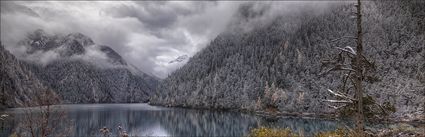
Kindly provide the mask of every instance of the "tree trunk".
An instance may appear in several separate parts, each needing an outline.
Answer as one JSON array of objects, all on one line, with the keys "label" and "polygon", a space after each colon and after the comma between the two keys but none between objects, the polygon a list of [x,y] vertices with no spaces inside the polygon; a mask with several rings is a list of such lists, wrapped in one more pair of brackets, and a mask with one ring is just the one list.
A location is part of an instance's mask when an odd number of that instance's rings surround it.
[{"label": "tree trunk", "polygon": [[362,54],[363,50],[362,43],[362,37],[361,14],[361,4],[360,0],[357,0],[357,48],[356,46],[357,54],[355,60],[355,71],[356,75],[355,82],[356,92],[355,94],[357,102],[356,103],[357,107],[356,126],[356,130],[359,135],[360,136],[364,136],[364,124],[363,105],[363,94],[362,77],[363,73],[362,60]]}]

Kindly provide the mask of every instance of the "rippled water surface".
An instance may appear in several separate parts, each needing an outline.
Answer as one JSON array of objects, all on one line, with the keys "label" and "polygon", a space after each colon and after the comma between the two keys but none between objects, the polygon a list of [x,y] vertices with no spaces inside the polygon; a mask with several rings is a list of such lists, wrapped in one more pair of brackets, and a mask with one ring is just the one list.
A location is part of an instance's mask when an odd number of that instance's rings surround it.
[{"label": "rippled water surface", "polygon": [[[101,136],[100,130],[103,126],[112,129],[111,136],[116,136],[118,132],[117,127],[120,124],[130,135],[145,136],[236,136],[243,136],[248,134],[250,129],[262,126],[285,128],[290,128],[297,132],[301,132],[306,135],[321,131],[333,130],[342,125],[334,121],[315,119],[289,118],[283,118],[278,120],[270,121],[258,116],[236,112],[219,111],[176,108],[169,108],[153,106],[146,104],[79,104],[77,105],[62,105],[54,107],[57,110],[62,110],[66,111],[66,116],[69,121],[67,124],[61,124],[56,126],[63,127],[69,127],[71,130],[70,136]],[[28,108],[20,108],[16,109],[10,109],[5,112],[10,115],[6,121],[2,125],[2,131],[1,136],[7,136],[24,124],[21,124]]]}]

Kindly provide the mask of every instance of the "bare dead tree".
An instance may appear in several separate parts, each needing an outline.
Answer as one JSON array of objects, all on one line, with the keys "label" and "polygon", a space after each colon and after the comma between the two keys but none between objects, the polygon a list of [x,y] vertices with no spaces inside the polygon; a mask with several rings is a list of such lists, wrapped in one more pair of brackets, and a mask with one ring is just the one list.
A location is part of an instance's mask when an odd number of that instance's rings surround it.
[{"label": "bare dead tree", "polygon": [[[329,106],[335,109],[343,108],[351,105],[355,107],[355,123],[356,129],[355,129],[359,136],[364,136],[364,122],[363,101],[363,97],[364,91],[362,83],[364,81],[365,73],[370,69],[375,69],[373,63],[369,62],[363,54],[362,35],[362,22],[361,5],[361,1],[357,0],[356,8],[356,12],[357,36],[346,36],[330,41],[332,42],[340,40],[344,38],[348,38],[356,40],[356,44],[357,44],[355,49],[349,46],[343,47],[345,48],[337,47],[340,52],[335,58],[328,60],[322,61],[322,65],[331,66],[328,70],[322,73],[323,75],[332,71],[342,71],[343,76],[342,81],[341,92],[328,89],[329,92],[334,95],[339,99],[335,100],[324,100],[334,104],[338,104],[338,106],[330,105]],[[354,98],[348,94],[350,90],[354,90]]]},{"label": "bare dead tree", "polygon": [[365,119],[381,119],[387,116],[392,112],[395,112],[395,108],[390,102],[384,102],[382,105],[378,103],[370,96],[365,92],[363,82],[373,83],[377,78],[372,75],[376,70],[375,63],[370,61],[363,53],[363,45],[362,41],[363,37],[362,26],[361,1],[357,0],[356,9],[356,19],[357,33],[355,37],[351,36],[346,36],[330,41],[333,42],[345,39],[356,40],[356,48],[348,46],[343,47],[336,47],[340,52],[331,59],[323,60],[322,63],[322,68],[327,68],[321,75],[334,71],[340,71],[342,75],[341,84],[338,90],[334,90],[328,89],[328,92],[338,98],[333,100],[329,99],[324,101],[331,103],[328,106],[337,110],[344,112],[354,113],[355,123],[355,132],[357,136],[365,136],[364,127],[364,123]]},{"label": "bare dead tree", "polygon": [[25,106],[30,108],[25,109],[22,125],[23,132],[17,133],[22,136],[41,137],[46,137],[54,135],[55,136],[65,136],[69,134],[72,128],[69,124],[70,121],[67,118],[66,112],[57,107],[53,108],[55,104],[59,104],[60,100],[59,96],[50,90],[44,90],[43,92],[37,93],[33,100],[26,102]]},{"label": "bare dead tree", "polygon": [[357,101],[355,105],[356,107],[357,105],[357,110],[356,131],[361,135],[359,136],[364,136],[364,123],[363,102],[363,88],[362,83],[364,74],[363,72],[366,68],[363,64],[364,60],[362,59],[364,58],[363,54],[362,35],[362,24],[361,26],[362,21],[361,6],[361,1],[357,0],[357,48],[356,46],[357,53],[355,59],[355,63],[352,67],[354,68],[355,72],[354,83],[356,91],[355,93],[355,97]]}]

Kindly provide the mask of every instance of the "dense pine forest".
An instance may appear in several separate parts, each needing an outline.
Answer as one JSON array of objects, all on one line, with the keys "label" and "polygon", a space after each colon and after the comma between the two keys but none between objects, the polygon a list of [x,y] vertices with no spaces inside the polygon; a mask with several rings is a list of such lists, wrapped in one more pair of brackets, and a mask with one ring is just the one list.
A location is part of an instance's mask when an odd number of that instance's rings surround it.
[{"label": "dense pine forest", "polygon": [[[324,11],[319,12],[315,9],[302,11],[278,17],[272,21],[258,26],[248,31],[242,29],[245,21],[267,13],[267,9],[252,9],[251,5],[247,4],[241,7],[237,16],[241,21],[235,23],[232,29],[223,33],[213,40],[207,47],[191,58],[187,64],[170,75],[161,84],[156,95],[152,97],[151,103],[172,106],[177,106],[201,108],[237,109],[258,110],[259,104],[276,106],[281,112],[301,112],[324,113],[334,111],[321,101],[332,96],[326,92],[326,88],[339,86],[339,74],[320,75],[323,67],[321,61],[327,58],[329,54],[339,52],[335,47],[355,46],[355,42],[348,40],[333,42],[342,37],[355,35],[355,21],[351,18],[353,6],[349,4],[334,4]],[[422,9],[424,5],[417,1],[366,1],[363,8],[364,20],[363,24],[365,33],[363,42],[366,56],[373,59],[377,72],[374,76],[367,79],[368,83],[365,88],[368,95],[376,97],[378,102],[388,101],[396,106],[397,110],[394,116],[399,118],[414,119],[419,119],[423,112],[424,107],[425,75],[423,11]]]}]

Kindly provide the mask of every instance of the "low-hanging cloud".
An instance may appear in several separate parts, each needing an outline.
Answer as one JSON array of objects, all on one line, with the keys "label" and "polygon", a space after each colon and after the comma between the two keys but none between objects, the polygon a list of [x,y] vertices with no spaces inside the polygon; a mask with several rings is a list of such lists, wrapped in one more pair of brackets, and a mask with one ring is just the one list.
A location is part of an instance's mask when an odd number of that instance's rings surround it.
[{"label": "low-hanging cloud", "polygon": [[[119,1],[100,2],[96,1],[92,2],[84,1],[71,2],[63,1],[45,1],[23,2],[1,1],[1,40],[8,50],[15,54],[24,53],[25,48],[16,46],[17,42],[25,38],[26,34],[37,29],[42,29],[51,34],[65,34],[79,32],[93,39],[96,44],[101,45],[108,45],[119,53],[127,62],[136,66],[143,71],[162,78],[166,77],[170,73],[183,64],[169,64],[170,61],[182,55],[187,55],[191,56],[203,48],[213,39],[232,25],[237,24],[247,30],[255,26],[252,24],[263,24],[281,14],[296,10],[295,4],[302,5],[302,2],[268,2],[264,3],[256,2],[214,1],[195,2],[185,1],[164,1],[156,2],[142,1],[138,2],[132,1],[119,2]],[[257,10],[261,14],[243,21],[239,20],[236,14],[240,8],[238,7],[251,4],[250,10]]]}]

